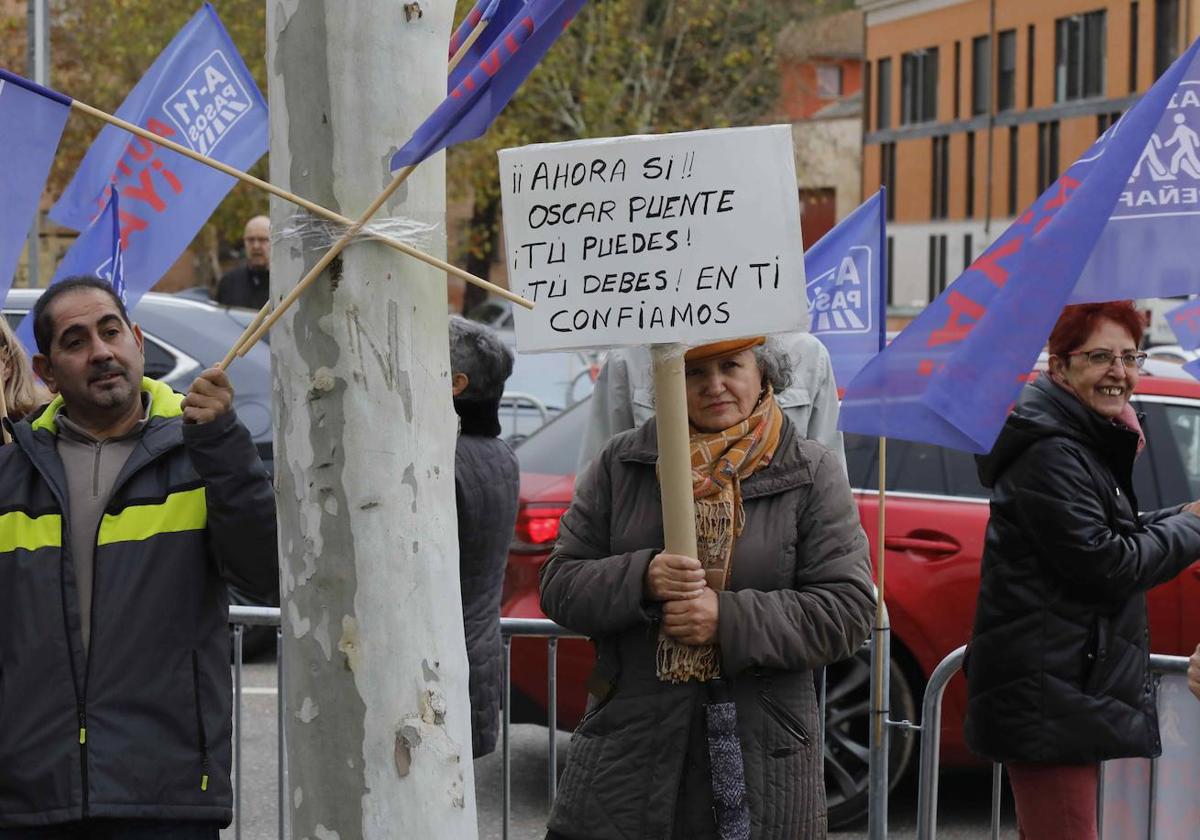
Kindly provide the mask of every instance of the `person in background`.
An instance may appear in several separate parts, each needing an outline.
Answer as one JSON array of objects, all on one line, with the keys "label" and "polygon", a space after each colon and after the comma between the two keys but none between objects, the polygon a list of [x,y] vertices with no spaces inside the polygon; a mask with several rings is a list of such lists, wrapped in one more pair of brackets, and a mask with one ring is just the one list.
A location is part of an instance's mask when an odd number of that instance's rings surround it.
[{"label": "person in background", "polygon": [[455,484],[458,525],[461,595],[469,669],[473,755],[477,758],[493,752],[498,738],[502,687],[500,612],[503,581],[518,508],[519,472],[517,458],[500,436],[499,408],[506,381],[512,373],[513,353],[489,327],[455,316],[449,323],[451,382],[454,408],[460,422],[455,457]]},{"label": "person in background", "polygon": [[69,277],[43,291],[31,314],[38,351],[32,365],[56,398],[13,427],[14,442],[0,452],[0,697],[0,840],[129,840],[215,840],[232,818],[231,758],[232,696],[227,582],[266,596],[277,588],[275,499],[271,482],[248,432],[232,410],[233,391],[224,372],[212,367],[196,377],[186,396],[144,376],[143,336],[110,285],[94,277]]},{"label": "person in background", "polygon": [[[597,654],[587,713],[578,727],[548,826],[547,840],[617,840],[649,837],[712,840],[719,836],[812,840],[826,837],[825,787],[814,670],[854,655],[868,634],[875,609],[868,550],[844,468],[827,446],[804,438],[774,399],[790,385],[790,354],[759,336],[693,347],[684,358],[691,469],[698,557],[665,553],[655,420],[614,437],[582,473],[553,551],[541,572],[541,605],[546,616],[593,639]],[[736,786],[740,761],[749,813],[714,810]],[[732,762],[709,759],[718,715],[723,717],[721,758],[732,753]]]},{"label": "person in background", "polygon": [[260,310],[269,298],[270,221],[267,216],[260,215],[252,218],[247,222],[244,231],[245,263],[222,276],[217,287],[216,300],[220,305],[246,307]]},{"label": "person in background", "polygon": [[[652,361],[649,349],[641,346],[615,349],[609,352],[590,399],[588,423],[577,465],[577,474],[581,474],[612,437],[623,431],[641,426],[654,414]],[[774,336],[773,341],[787,353],[792,374],[791,386],[776,394],[776,401],[802,438],[818,441],[828,448],[845,471],[845,459],[842,434],[838,429],[838,394],[829,353],[823,344],[808,332]]]},{"label": "person in background", "polygon": [[28,357],[5,318],[0,314],[0,385],[3,389],[5,412],[8,420],[15,423],[41,406],[50,401],[50,394],[34,377]]},{"label": "person in background", "polygon": [[1145,592],[1177,575],[1200,555],[1200,502],[1140,514],[1132,479],[1133,463],[1145,442],[1130,400],[1146,355],[1138,350],[1144,322],[1130,301],[1068,306],[1049,336],[1049,370],[1024,387],[991,452],[977,459],[981,483],[992,489],[975,622],[965,664],[968,683],[966,742],[976,754],[1007,765],[1022,839],[1033,840],[1092,840],[1096,837],[1099,766],[1103,760],[1126,757],[1157,757],[1161,752],[1155,694],[1149,668],[1149,633]]}]

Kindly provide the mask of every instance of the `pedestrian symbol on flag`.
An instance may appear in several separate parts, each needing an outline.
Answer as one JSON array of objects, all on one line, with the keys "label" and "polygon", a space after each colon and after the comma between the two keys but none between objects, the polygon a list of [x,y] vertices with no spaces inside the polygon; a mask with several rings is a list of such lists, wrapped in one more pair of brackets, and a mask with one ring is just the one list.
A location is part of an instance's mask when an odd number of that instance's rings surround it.
[{"label": "pedestrian symbol on flag", "polygon": [[807,283],[813,334],[830,333],[852,334],[870,332],[873,327],[875,310],[871,277],[872,248],[863,244],[849,247],[836,266],[812,277]]},{"label": "pedestrian symbol on flag", "polygon": [[186,138],[187,143],[193,150],[209,155],[239,120],[254,108],[255,104],[221,50],[215,50],[192,71],[185,81],[162,105],[164,111]]}]

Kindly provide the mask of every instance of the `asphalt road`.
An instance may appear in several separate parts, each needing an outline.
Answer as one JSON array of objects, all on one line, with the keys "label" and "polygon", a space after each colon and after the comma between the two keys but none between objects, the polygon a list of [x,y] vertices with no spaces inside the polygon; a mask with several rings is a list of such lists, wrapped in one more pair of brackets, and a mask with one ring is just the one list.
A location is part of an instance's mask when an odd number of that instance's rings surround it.
[{"label": "asphalt road", "polygon": [[[277,813],[277,703],[275,663],[266,660],[248,664],[244,673],[243,740],[242,766],[244,803],[241,812],[242,840],[274,840],[279,837]],[[542,840],[547,812],[547,730],[542,726],[514,725],[511,742],[511,817],[508,837],[512,840]],[[989,837],[991,773],[984,771],[946,771],[941,780],[938,837],[947,840],[982,840]],[[502,755],[499,751],[475,763],[480,840],[500,840],[502,836]],[[891,797],[888,836],[900,840],[915,837],[916,809],[916,787],[910,779],[903,782]],[[1001,838],[1016,838],[1011,802],[1006,791]],[[830,834],[840,840],[866,840],[866,824]],[[569,735],[558,734],[560,772],[569,752]],[[233,826],[221,833],[222,840],[234,840],[236,834]]]}]

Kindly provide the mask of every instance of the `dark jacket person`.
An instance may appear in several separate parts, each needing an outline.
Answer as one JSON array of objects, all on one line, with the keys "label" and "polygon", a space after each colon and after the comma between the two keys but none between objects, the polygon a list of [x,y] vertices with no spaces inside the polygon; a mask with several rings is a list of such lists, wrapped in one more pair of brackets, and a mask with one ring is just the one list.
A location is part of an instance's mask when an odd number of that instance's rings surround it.
[{"label": "dark jacket person", "polygon": [[1156,756],[1161,753],[1153,684],[1148,669],[1149,634],[1144,592],[1170,579],[1200,555],[1198,503],[1139,515],[1131,475],[1140,444],[1140,427],[1129,403],[1145,355],[1138,351],[1143,323],[1131,303],[1067,306],[1050,336],[1050,370],[1025,388],[990,454],[979,459],[980,478],[992,491],[974,630],[968,653],[967,744],[980,755],[1007,763],[1023,838],[1095,838],[1098,764],[1111,758]]},{"label": "dark jacket person", "polygon": [[142,335],[108,285],[94,278],[70,278],[46,290],[33,310],[37,346],[34,367],[56,396],[49,405],[15,425],[15,444],[0,448],[0,838],[28,838],[33,827],[60,827],[66,837],[92,837],[100,825],[117,837],[134,824],[160,838],[216,839],[219,827],[230,823],[231,687],[226,579],[252,591],[270,592],[276,584],[274,499],[270,483],[248,433],[232,411],[232,390],[223,371],[208,369],[194,381],[186,398],[143,376]]},{"label": "dark jacket person", "polygon": [[513,536],[519,496],[519,467],[514,453],[500,437],[499,408],[505,384],[513,368],[513,354],[490,328],[455,316],[449,326],[453,401],[460,423],[455,462],[455,480],[460,560],[460,576],[465,636],[469,662],[469,690],[471,703],[473,754],[475,758],[494,752],[498,734],[502,687],[500,619],[501,598],[509,545]]},{"label": "dark jacket person", "polygon": [[735,703],[736,740],[740,750],[749,814],[736,828],[756,840],[801,840],[826,836],[823,764],[813,670],[855,654],[868,633],[874,608],[866,542],[845,472],[829,448],[801,437],[773,397],[790,379],[786,353],[759,338],[716,343],[688,351],[685,368],[699,558],[664,553],[655,420],[614,437],[581,476],[551,557],[541,572],[541,604],[547,616],[594,639],[598,655],[589,710],[577,729],[549,824],[551,838],[614,840],[661,838],[711,840],[718,836],[714,789],[725,791],[736,776],[714,773],[710,764],[706,706]]}]

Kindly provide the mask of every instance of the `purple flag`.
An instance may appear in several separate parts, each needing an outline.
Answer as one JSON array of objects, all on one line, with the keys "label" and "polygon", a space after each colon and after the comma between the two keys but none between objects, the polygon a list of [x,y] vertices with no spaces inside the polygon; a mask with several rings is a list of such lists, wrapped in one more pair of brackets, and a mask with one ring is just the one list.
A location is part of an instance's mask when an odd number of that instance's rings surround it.
[{"label": "purple flag", "polygon": [[1165,316],[1181,347],[1188,350],[1200,347],[1200,299],[1196,299],[1168,311]]},{"label": "purple flag", "polygon": [[[1178,107],[1180,86],[1198,75],[1196,42],[1182,55],[1128,113],[1110,128],[944,292],[848,385],[838,426],[845,431],[933,443],[974,452],[988,452],[1063,306],[1070,300],[1147,144],[1171,108]],[[1102,300],[1123,297],[1123,290],[1096,283],[1087,299]]]},{"label": "purple flag", "polygon": [[71,99],[0,68],[0,303],[5,299],[18,261],[26,242],[63,129],[70,111]]},{"label": "purple flag", "polygon": [[393,172],[405,166],[416,164],[440,150],[482,135],[587,0],[529,0],[515,17],[493,41],[488,52],[472,65],[459,84],[451,89],[447,98],[415,132],[410,140],[392,156],[391,167]]},{"label": "purple flag", "polygon": [[475,6],[453,34],[449,46],[449,57],[453,58],[474,29],[485,20],[488,24],[448,77],[448,93],[458,86],[493,46],[513,19],[525,6],[524,0],[478,0]]}]

